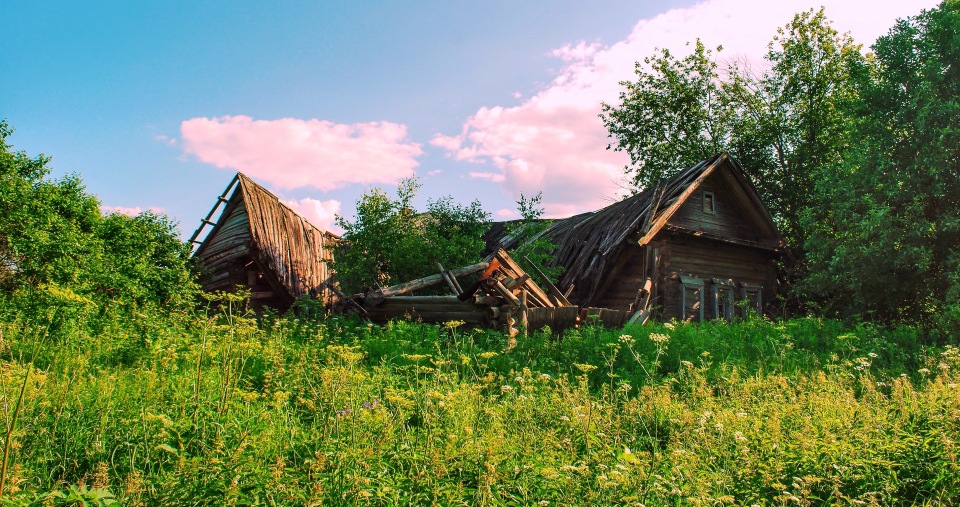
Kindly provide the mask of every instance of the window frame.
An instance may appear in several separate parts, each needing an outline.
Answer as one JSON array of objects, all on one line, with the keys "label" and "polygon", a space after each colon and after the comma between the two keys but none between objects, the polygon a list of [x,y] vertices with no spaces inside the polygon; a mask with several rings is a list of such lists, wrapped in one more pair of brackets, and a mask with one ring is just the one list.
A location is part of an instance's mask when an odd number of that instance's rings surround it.
[{"label": "window frame", "polygon": [[698,308],[699,318],[698,322],[704,321],[704,279],[694,276],[680,275],[681,288],[680,311],[681,321],[687,321],[686,297],[687,289],[693,289],[697,291],[699,302]]},{"label": "window frame", "polygon": [[[714,192],[710,191],[703,191],[702,202],[702,209],[704,213],[708,214],[713,215],[717,214],[716,197]],[[708,201],[710,204],[710,209],[708,209],[707,205]]]},{"label": "window frame", "polygon": [[[723,319],[731,323],[734,317],[736,284],[732,279],[728,279],[712,278],[713,312],[713,317],[717,319]],[[724,308],[724,314],[720,315],[720,302],[719,297],[721,289],[726,293],[726,300]]]},{"label": "window frame", "polygon": [[750,294],[755,293],[756,295],[756,305],[751,309],[757,312],[757,315],[762,315],[762,309],[763,305],[762,300],[762,295],[763,285],[761,284],[749,282],[740,282],[740,301],[748,299]]}]

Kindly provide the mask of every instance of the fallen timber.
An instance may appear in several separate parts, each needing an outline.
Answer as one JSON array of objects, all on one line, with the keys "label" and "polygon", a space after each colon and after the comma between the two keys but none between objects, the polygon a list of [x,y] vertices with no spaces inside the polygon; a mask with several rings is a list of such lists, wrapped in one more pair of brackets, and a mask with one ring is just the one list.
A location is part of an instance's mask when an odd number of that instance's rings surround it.
[{"label": "fallen timber", "polygon": [[[425,322],[443,323],[455,321],[475,326],[502,330],[512,338],[524,330],[538,330],[548,326],[554,333],[576,326],[581,312],[558,289],[548,282],[548,290],[544,291],[503,249],[494,253],[488,261],[448,271],[437,261],[438,274],[356,295],[353,300],[363,307],[367,318],[375,322],[385,322],[395,319],[406,319]],[[442,284],[446,285],[456,295],[407,295],[413,292]],[[457,277],[476,278],[461,284]],[[543,273],[536,271],[544,280]]]}]

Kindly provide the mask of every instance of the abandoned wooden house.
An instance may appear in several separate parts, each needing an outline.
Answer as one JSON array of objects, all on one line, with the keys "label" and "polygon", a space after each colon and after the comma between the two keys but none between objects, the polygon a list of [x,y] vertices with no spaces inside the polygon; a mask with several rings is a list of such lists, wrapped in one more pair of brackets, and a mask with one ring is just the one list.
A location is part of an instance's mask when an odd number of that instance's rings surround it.
[{"label": "abandoned wooden house", "polygon": [[[738,163],[725,153],[703,161],[640,193],[595,212],[555,221],[544,234],[558,244],[554,263],[565,268],[558,285],[563,290],[573,286],[569,301],[582,307],[598,307],[619,310],[642,322],[653,313],[665,320],[731,319],[748,311],[761,312],[777,291],[776,262],[785,251],[785,246],[770,215],[753,186]],[[488,250],[512,247],[502,225],[493,228],[487,236]]]},{"label": "abandoned wooden house", "polygon": [[[193,255],[199,260],[202,272],[201,282],[205,290],[231,292],[241,288],[251,291],[251,305],[256,311],[268,306],[282,311],[288,309],[297,298],[310,294],[330,303],[333,296],[329,283],[332,270],[333,250],[341,238],[314,226],[270,192],[239,172],[232,180],[189,241],[198,245]],[[210,230],[202,241],[196,240],[208,225]],[[222,208],[219,218],[215,222],[211,219]]]}]

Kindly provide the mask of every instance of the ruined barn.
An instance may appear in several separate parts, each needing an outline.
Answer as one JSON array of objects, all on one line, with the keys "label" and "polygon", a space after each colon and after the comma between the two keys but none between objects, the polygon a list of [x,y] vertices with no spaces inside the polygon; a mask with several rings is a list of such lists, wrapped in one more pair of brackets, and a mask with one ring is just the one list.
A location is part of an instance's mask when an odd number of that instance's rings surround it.
[{"label": "ruined barn", "polygon": [[[555,221],[544,234],[557,244],[555,263],[566,268],[557,285],[565,291],[572,286],[569,301],[582,307],[597,307],[618,310],[642,322],[655,313],[665,320],[731,319],[750,311],[762,312],[777,292],[777,262],[785,251],[785,246],[770,215],[755,188],[737,162],[724,153],[703,161],[640,193],[595,212]],[[502,226],[495,226],[487,236],[488,248],[510,247],[513,239],[507,236]]]},{"label": "ruined barn", "polygon": [[[316,227],[270,192],[243,174],[238,172],[190,240],[198,245],[193,255],[201,265],[201,282],[205,290],[232,292],[242,288],[251,291],[251,305],[255,310],[268,306],[282,311],[288,309],[294,301],[306,295],[318,297],[324,302],[330,302],[334,296],[329,285],[334,249],[340,240],[338,236]],[[205,230],[209,231],[201,242],[197,239]],[[212,220],[219,211],[219,218]]]}]

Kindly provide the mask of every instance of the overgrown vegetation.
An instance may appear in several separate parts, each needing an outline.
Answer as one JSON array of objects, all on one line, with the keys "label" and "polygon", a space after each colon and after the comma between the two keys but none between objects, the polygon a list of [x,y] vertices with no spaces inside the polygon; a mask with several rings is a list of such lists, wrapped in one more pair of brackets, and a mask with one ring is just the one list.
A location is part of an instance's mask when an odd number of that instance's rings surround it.
[{"label": "overgrown vegetation", "polygon": [[650,187],[661,177],[721,151],[730,151],[752,178],[799,262],[783,274],[794,283],[789,305],[792,311],[815,311],[845,318],[899,322],[920,320],[941,330],[956,326],[958,311],[956,290],[960,245],[960,152],[960,77],[955,64],[960,58],[960,1],[945,0],[936,8],[901,21],[872,46],[872,53],[865,57],[858,43],[833,29],[822,10],[799,13],[771,42],[766,58],[769,68],[758,75],[744,62],[730,63],[721,74],[712,52],[697,41],[692,54],[679,60],[666,51],[657,52],[637,67],[637,82],[628,82],[618,105],[604,105],[604,121],[613,139],[610,147],[630,153],[632,165],[626,168],[638,189]]},{"label": "overgrown vegetation", "polygon": [[6,141],[12,130],[4,119],[0,124],[0,313],[19,312],[43,316],[48,325],[46,332],[55,334],[87,326],[110,326],[115,319],[137,313],[180,312],[194,308],[198,287],[189,265],[189,247],[180,240],[174,224],[166,217],[148,212],[132,217],[119,214],[101,215],[99,201],[87,192],[78,176],[71,175],[60,179],[49,179],[48,158],[13,151]]},{"label": "overgrown vegetation", "polygon": [[[860,59],[851,40],[832,31],[821,13],[800,13],[770,48],[771,71],[757,78],[737,70],[721,83],[706,48],[679,62],[665,52],[649,61],[653,68],[629,93],[647,109],[663,100],[678,122],[692,121],[696,128],[679,134],[691,152],[730,149],[783,188],[813,178],[816,190],[782,188],[777,217],[810,253],[802,287],[825,310],[854,319],[844,322],[810,316],[775,322],[756,317],[734,322],[669,323],[607,331],[588,321],[558,337],[543,329],[509,345],[499,332],[466,329],[457,321],[438,326],[397,321],[382,327],[351,319],[248,314],[243,294],[199,294],[174,225],[162,215],[104,215],[76,176],[50,180],[47,158],[12,151],[8,123],[0,121],[0,389],[4,418],[0,505],[726,505],[954,505],[960,497],[960,473],[956,445],[960,438],[960,356],[955,331],[960,315],[958,84],[960,2],[948,0],[937,9],[901,22],[874,46],[874,56]],[[407,179],[394,199],[375,189],[360,199],[356,222],[339,219],[351,242],[337,266],[346,284],[389,284],[435,272],[437,259],[449,268],[476,261],[487,216],[476,203],[460,207],[447,198],[431,202],[423,215],[412,209],[417,183]],[[684,153],[656,140],[623,138],[644,186]],[[540,215],[539,197],[518,203],[532,225]],[[628,122],[608,108],[611,122]]]},{"label": "overgrown vegetation", "polygon": [[426,213],[418,213],[412,205],[420,186],[415,178],[407,178],[398,183],[396,199],[390,198],[382,189],[374,188],[364,194],[357,203],[355,221],[337,215],[337,224],[344,229],[345,247],[336,253],[338,280],[348,293],[358,292],[365,287],[386,286],[434,274],[438,271],[436,260],[448,270],[478,262],[484,245],[482,237],[489,224],[489,216],[477,200],[466,206],[454,202],[450,196],[428,201]]},{"label": "overgrown vegetation", "polygon": [[516,245],[512,250],[512,258],[541,286],[546,286],[545,281],[539,274],[537,270],[545,275],[550,283],[557,283],[559,277],[563,272],[563,266],[552,266],[556,244],[543,234],[552,226],[552,221],[542,218],[546,210],[541,206],[542,200],[542,192],[535,196],[529,197],[522,195],[517,202],[520,220],[507,223],[506,234],[514,238]]},{"label": "overgrown vegetation", "polygon": [[[830,320],[802,319],[779,323],[755,320],[738,323],[639,327],[613,331],[587,325],[558,339],[536,332],[507,352],[501,333],[401,322],[382,327],[351,320],[252,319],[236,313],[234,297],[217,317],[130,321],[90,336],[79,331],[53,344],[44,327],[25,319],[6,319],[0,329],[7,345],[1,375],[8,407],[25,384],[19,426],[13,431],[5,497],[9,505],[42,504],[43,491],[65,491],[66,485],[112,494],[125,505],[397,505],[406,504],[537,505],[612,505],[697,503],[774,504],[868,503],[880,505],[949,504],[960,492],[954,444],[960,436],[957,348],[922,348],[913,329],[848,328]],[[131,360],[117,362],[113,351],[136,329],[145,335],[142,350]],[[41,349],[49,352],[33,367],[23,359]]]}]

